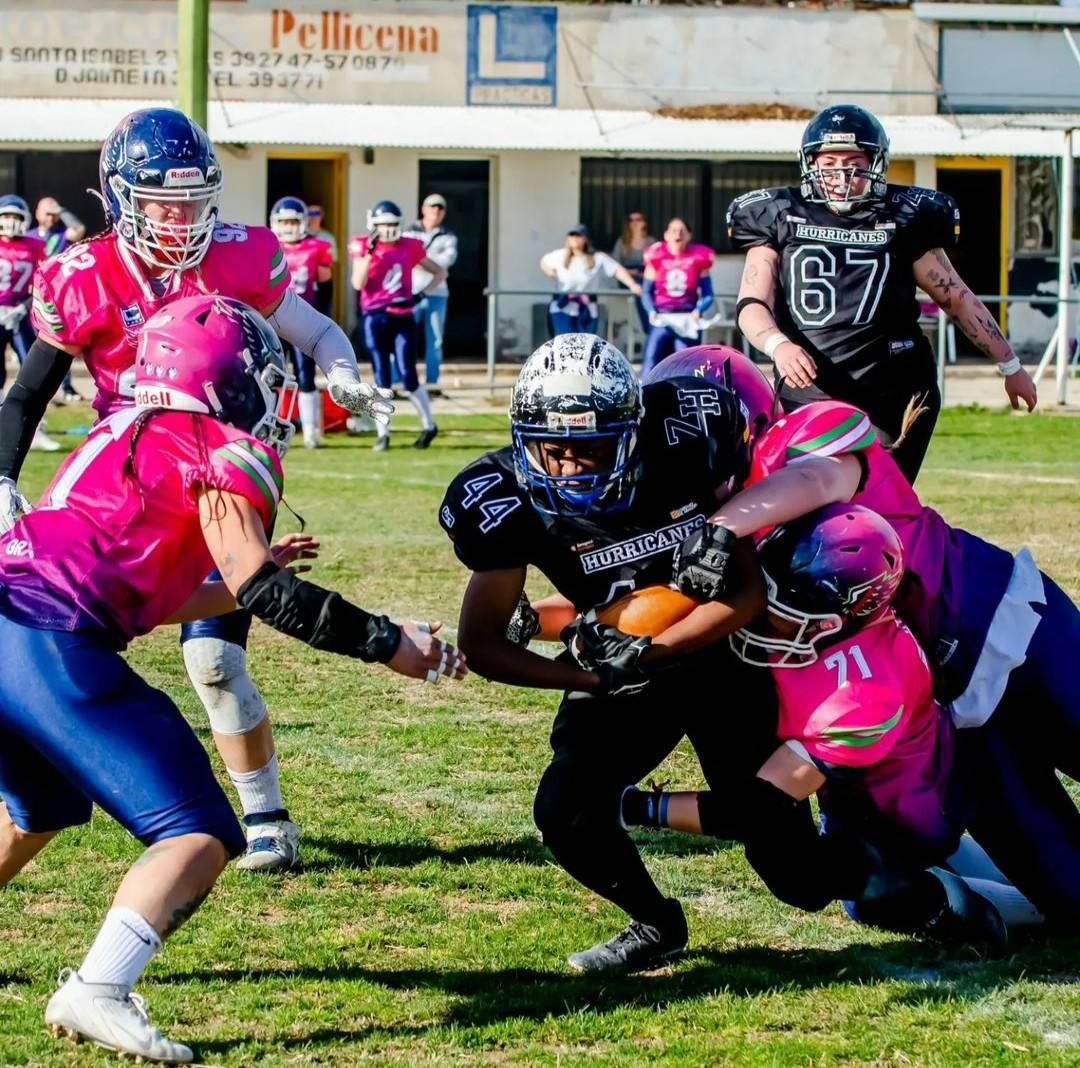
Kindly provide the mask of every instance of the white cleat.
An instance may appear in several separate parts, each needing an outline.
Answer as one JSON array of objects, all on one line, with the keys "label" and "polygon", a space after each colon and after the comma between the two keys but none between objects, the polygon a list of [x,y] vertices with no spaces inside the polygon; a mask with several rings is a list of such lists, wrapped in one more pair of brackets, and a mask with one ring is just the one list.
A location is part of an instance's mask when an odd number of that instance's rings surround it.
[{"label": "white cleat", "polygon": [[172,1064],[192,1062],[194,1057],[193,1051],[185,1045],[169,1040],[150,1024],[143,999],[125,987],[117,985],[84,983],[74,969],[66,969],[60,973],[58,990],[52,995],[45,1012],[45,1022],[56,1035],[65,1034],[77,1042],[88,1039],[123,1056],[132,1056],[138,1064],[143,1061]]},{"label": "white cleat", "polygon": [[40,451],[53,452],[58,451],[62,448],[61,444],[52,438],[39,427],[35,432],[29,449]]},{"label": "white cleat", "polygon": [[305,431],[303,434],[303,448],[311,450],[321,447],[322,443],[316,432]]},{"label": "white cleat", "polygon": [[286,819],[254,823],[245,827],[247,842],[245,853],[237,860],[236,865],[243,870],[269,872],[282,871],[295,867],[299,859],[299,848],[300,826]]}]

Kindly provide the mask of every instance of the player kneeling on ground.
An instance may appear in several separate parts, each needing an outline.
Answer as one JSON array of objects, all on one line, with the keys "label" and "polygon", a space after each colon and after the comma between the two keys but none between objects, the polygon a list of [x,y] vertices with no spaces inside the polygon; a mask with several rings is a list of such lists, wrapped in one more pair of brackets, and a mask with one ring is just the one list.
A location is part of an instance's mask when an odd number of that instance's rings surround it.
[{"label": "player kneeling on ground", "polygon": [[[0,541],[0,642],[20,671],[0,673],[0,795],[7,808],[0,830],[0,886],[10,880],[60,829],[87,822],[96,802],[149,848],[127,873],[90,951],[77,971],[66,972],[45,1013],[49,1025],[116,1050],[170,1063],[191,1061],[193,1051],[153,1029],[132,987],[164,938],[196,911],[229,858],[244,852],[245,838],[200,744],[172,700],[139,677],[119,655],[127,642],[159,625],[228,612],[240,605],[277,630],[327,651],[386,664],[399,674],[431,680],[465,674],[464,657],[434,635],[437,624],[393,623],[299,577],[283,565],[314,555],[318,543],[302,535],[288,535],[271,548],[266,539],[283,488],[279,453],[287,448],[293,426],[277,418],[278,388],[293,388],[276,335],[258,314],[238,301],[202,296],[177,300],[150,320],[140,336],[134,375],[135,403],[102,421],[61,467],[38,508],[23,516]],[[221,570],[222,582],[203,582],[214,564]]]},{"label": "player kneeling on ground", "polygon": [[[722,790],[753,774],[776,744],[769,714],[725,717],[701,698],[723,677],[723,693],[732,708],[770,709],[775,703],[767,674],[747,668],[720,641],[759,613],[765,603],[751,541],[740,548],[748,580],[730,603],[702,605],[685,599],[674,615],[649,611],[637,635],[624,632],[635,598],[609,618],[603,610],[632,593],[659,585],[667,595],[674,547],[747,476],[750,439],[743,409],[734,393],[716,381],[683,376],[642,387],[624,355],[597,336],[577,333],[559,336],[538,349],[525,363],[511,397],[512,444],[482,457],[464,469],[449,486],[439,516],[460,560],[473,572],[464,597],[458,634],[473,671],[511,685],[565,690],[551,735],[552,758],[539,783],[533,813],[545,843],[568,874],[628,913],[632,922],[619,935],[570,957],[571,966],[586,971],[619,971],[651,967],[686,947],[687,928],[682,906],[657,888],[619,817],[619,800],[626,783],[646,776],[689,734],[713,789]],[[612,623],[579,619],[564,633],[571,649],[553,660],[522,647],[506,635],[532,565],[542,571],[578,613],[597,612]],[[517,626],[515,636],[524,643],[536,630]],[[671,596],[646,597],[662,609]]]}]

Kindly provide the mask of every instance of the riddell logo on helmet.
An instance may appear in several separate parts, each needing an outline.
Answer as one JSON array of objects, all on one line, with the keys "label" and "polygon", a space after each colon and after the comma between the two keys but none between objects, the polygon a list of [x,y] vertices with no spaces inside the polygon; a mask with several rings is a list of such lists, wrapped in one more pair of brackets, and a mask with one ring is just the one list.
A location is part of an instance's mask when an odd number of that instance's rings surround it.
[{"label": "riddell logo on helmet", "polygon": [[135,402],[138,407],[169,408],[174,406],[173,396],[169,390],[158,387],[142,386],[135,389]]},{"label": "riddell logo on helmet", "polygon": [[204,173],[199,167],[189,167],[187,168],[172,168],[165,172],[163,187],[168,188],[198,186],[206,184]]}]

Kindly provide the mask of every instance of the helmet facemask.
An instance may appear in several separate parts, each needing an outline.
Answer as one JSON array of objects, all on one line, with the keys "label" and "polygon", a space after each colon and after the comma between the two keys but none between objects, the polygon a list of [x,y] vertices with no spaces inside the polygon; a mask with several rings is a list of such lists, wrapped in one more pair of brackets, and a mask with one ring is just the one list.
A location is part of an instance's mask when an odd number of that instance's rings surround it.
[{"label": "helmet facemask", "polygon": [[23,236],[28,231],[28,221],[25,215],[19,210],[9,209],[0,212],[0,237],[11,238]]},{"label": "helmet facemask", "polygon": [[[548,412],[547,425],[516,423],[513,428],[514,458],[519,480],[538,509],[550,514],[571,517],[582,517],[598,513],[609,514],[625,510],[632,501],[638,473],[638,438],[636,421],[611,423],[598,430],[594,411],[575,413]],[[592,453],[602,463],[603,469],[586,470],[570,475],[551,475],[544,447],[545,443],[564,444],[571,441],[582,450],[577,455]]]},{"label": "helmet facemask", "polygon": [[306,235],[306,219],[298,213],[288,212],[281,212],[271,220],[271,228],[282,244],[295,244],[301,241]]},{"label": "helmet facemask", "polygon": [[[116,173],[109,180],[110,188],[120,206],[120,218],[113,221],[120,239],[151,267],[166,270],[183,270],[197,266],[207,253],[217,219],[223,182],[220,170],[214,166],[203,181],[200,171],[197,184],[171,186],[131,184]],[[152,220],[144,209],[150,203],[170,207],[179,204],[192,204],[191,221]]]},{"label": "helmet facemask", "polygon": [[[846,214],[865,203],[883,200],[886,194],[888,157],[887,150],[871,145],[857,142],[852,135],[826,135],[826,140],[800,149],[801,193],[810,202],[823,204],[839,214]],[[849,165],[822,167],[818,164],[818,156],[841,151],[856,151],[864,153],[868,160],[867,166]]]},{"label": "helmet facemask", "polygon": [[748,664],[779,668],[802,668],[812,664],[818,660],[818,642],[834,642],[845,624],[840,615],[835,613],[810,613],[787,605],[779,600],[777,584],[768,573],[763,571],[767,594],[767,612],[730,636],[730,645],[739,658]]}]

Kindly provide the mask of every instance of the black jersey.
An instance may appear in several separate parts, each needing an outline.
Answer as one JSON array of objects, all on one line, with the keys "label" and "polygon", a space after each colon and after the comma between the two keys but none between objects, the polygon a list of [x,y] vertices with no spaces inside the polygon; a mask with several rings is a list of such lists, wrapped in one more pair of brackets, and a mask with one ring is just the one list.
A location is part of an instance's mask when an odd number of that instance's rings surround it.
[{"label": "black jersey", "polygon": [[717,509],[717,490],[729,488],[732,472],[732,414],[740,404],[730,389],[698,378],[674,378],[644,387],[645,413],[640,430],[643,467],[629,508],[593,519],[556,516],[538,510],[518,483],[511,446],[488,453],[467,466],[449,485],[438,516],[461,562],[473,572],[535,566],[582,612],[607,604],[636,588],[671,582],[673,550]]},{"label": "black jersey", "polygon": [[854,379],[923,343],[912,265],[933,248],[953,249],[958,231],[959,212],[954,200],[944,193],[924,188],[888,185],[885,199],[841,215],[823,204],[808,202],[795,187],[757,190],[733,200],[728,213],[729,234],[736,250],[762,246],[776,250],[780,257],[775,315],[779,328],[820,362],[833,365]]}]

